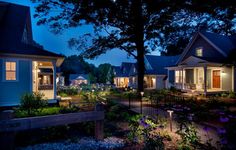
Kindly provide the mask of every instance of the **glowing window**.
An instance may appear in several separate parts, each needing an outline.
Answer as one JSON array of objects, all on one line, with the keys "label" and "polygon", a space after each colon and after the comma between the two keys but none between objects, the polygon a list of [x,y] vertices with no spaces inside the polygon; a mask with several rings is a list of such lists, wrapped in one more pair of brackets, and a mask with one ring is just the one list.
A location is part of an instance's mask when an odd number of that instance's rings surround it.
[{"label": "glowing window", "polygon": [[5,65],[6,77],[5,75],[6,78],[4,79],[9,80],[16,80],[16,62],[11,61],[13,62],[8,61],[4,63],[6,64]]},{"label": "glowing window", "polygon": [[197,48],[196,51],[196,56],[202,57],[203,55],[203,49],[201,48]]}]

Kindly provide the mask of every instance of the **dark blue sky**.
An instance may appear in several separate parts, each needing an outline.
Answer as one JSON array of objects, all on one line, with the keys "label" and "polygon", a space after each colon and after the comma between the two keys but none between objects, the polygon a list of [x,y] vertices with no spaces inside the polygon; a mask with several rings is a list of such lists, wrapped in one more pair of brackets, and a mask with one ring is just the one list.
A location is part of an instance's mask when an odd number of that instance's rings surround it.
[{"label": "dark blue sky", "polygon": [[[37,20],[33,18],[35,4],[34,4],[29,0],[4,0],[2,1],[9,2],[19,4],[27,6],[30,6],[31,10],[31,16],[33,33],[33,37],[36,42],[44,46],[45,49],[53,52],[60,53],[61,53],[68,56],[74,54],[78,54],[78,51],[68,48],[68,46],[67,42],[71,37],[75,37],[79,35],[82,35],[92,30],[91,26],[85,26],[76,28],[72,28],[68,30],[67,30],[60,35],[55,35],[48,30],[50,29],[46,26],[37,26],[36,24]],[[96,66],[102,63],[110,63],[113,65],[120,65],[122,61],[129,62],[133,62],[135,61],[132,57],[128,58],[126,52],[119,50],[111,50],[113,51],[109,51],[105,54],[104,54],[93,60],[86,60],[90,63],[92,63],[96,65]],[[151,54],[158,54],[158,52],[154,52]]]}]

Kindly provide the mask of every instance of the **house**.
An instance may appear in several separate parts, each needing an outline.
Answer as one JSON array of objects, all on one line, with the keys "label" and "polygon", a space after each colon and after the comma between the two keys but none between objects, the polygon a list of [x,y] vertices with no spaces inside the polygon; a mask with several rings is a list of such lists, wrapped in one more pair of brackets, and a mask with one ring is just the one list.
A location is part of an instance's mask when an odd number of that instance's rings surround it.
[{"label": "house", "polygon": [[42,47],[33,40],[31,24],[30,8],[25,6],[2,2],[0,2],[0,69],[0,106],[13,106],[18,105],[20,101],[20,97],[25,93],[34,92],[39,92],[43,93],[45,97],[49,100],[56,100],[56,67],[60,66],[64,59],[64,56],[53,53],[43,49]]},{"label": "house", "polygon": [[174,66],[166,68],[170,71],[175,71],[175,76],[174,83],[175,87],[180,89],[184,91],[189,91],[198,93],[207,94],[216,93],[226,91],[235,91],[235,66],[227,61],[230,55],[235,51],[236,45],[236,35],[232,36],[226,36],[208,32],[204,31],[198,31],[192,38],[177,62]]},{"label": "house", "polygon": [[[163,56],[149,55],[145,55],[144,59],[145,65],[144,85],[144,88],[147,89],[159,89],[168,88],[167,85],[167,77],[172,78],[175,77],[171,74],[168,75],[168,73],[166,67],[174,65],[177,61],[179,57],[180,56]],[[133,64],[130,70],[130,78],[129,82],[131,87],[136,88],[137,86],[137,64]]]},{"label": "house", "polygon": [[123,62],[122,62],[121,66],[113,66],[114,81],[114,85],[119,88],[121,88],[128,87],[129,85],[129,76],[130,70],[132,66],[135,63]]},{"label": "house", "polygon": [[88,74],[70,74],[69,78],[70,82],[70,85],[74,86],[78,86],[82,84],[90,84],[90,82]]}]

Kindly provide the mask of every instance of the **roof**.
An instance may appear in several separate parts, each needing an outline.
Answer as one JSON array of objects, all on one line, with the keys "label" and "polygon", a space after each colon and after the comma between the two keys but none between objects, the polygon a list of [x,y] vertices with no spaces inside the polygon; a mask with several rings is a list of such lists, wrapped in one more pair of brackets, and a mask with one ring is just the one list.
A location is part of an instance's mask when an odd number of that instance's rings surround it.
[{"label": "roof", "polygon": [[121,68],[120,66],[112,66],[114,74],[116,77],[122,77],[122,73]]},{"label": "roof", "polygon": [[89,79],[88,74],[71,74],[70,73],[69,78],[70,81],[75,80],[88,80]]},{"label": "roof", "polygon": [[115,77],[128,77],[129,76],[130,70],[133,64],[136,64],[134,63],[126,62],[122,62],[121,66],[113,66],[113,69],[115,73]]},{"label": "roof", "polygon": [[[33,40],[32,33],[30,15],[30,9],[28,6],[24,6],[10,3],[2,2],[0,2],[0,53],[24,55],[28,55],[54,57],[63,57],[63,55],[61,55],[45,50],[41,47],[37,46]],[[25,29],[26,27],[27,29],[27,36],[29,43],[30,44],[23,43],[22,41],[23,33]]]},{"label": "roof", "polygon": [[227,54],[229,54],[231,50],[235,48],[236,46],[234,43],[236,42],[236,41],[232,41],[236,39],[233,38],[231,38],[235,36],[227,36],[213,33],[204,31],[199,32],[202,34],[215,45],[219,48],[224,52]]},{"label": "roof", "polygon": [[129,73],[131,68],[133,64],[136,64],[134,63],[126,62],[122,62],[121,69],[123,76],[129,76]]},{"label": "roof", "polygon": [[221,58],[213,58],[215,59],[209,58],[203,58],[206,60],[212,62],[224,62],[230,54],[232,51],[236,49],[236,35],[228,36],[218,34],[210,32],[202,31],[198,31],[193,37],[192,39],[187,46],[184,51],[181,55],[179,59],[176,64],[178,64],[184,57],[187,53],[191,47],[193,43],[194,43],[198,36],[200,36],[203,38],[217,50],[224,56]]},{"label": "roof", "polygon": [[3,2],[0,2],[0,32],[1,44],[4,43],[12,45],[19,44],[21,41],[24,29],[26,25],[27,21],[27,19],[30,19],[30,9],[29,7],[15,4]]},{"label": "roof", "polygon": [[146,70],[146,73],[144,74],[158,74],[160,75],[167,74],[167,69],[166,71],[165,67],[169,67],[175,65],[175,64],[179,58],[179,55],[175,56],[159,56],[151,55],[147,55],[145,56],[150,65],[151,65],[152,69],[150,70]]}]

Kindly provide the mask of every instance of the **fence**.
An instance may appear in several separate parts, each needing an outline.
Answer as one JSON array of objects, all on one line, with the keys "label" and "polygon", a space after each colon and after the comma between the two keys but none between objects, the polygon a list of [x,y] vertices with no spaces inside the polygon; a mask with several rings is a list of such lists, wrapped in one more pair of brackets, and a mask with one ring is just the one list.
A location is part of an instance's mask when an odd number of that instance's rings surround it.
[{"label": "fence", "polygon": [[13,111],[5,111],[0,113],[0,141],[1,149],[14,149],[14,144],[15,132],[19,131],[35,129],[40,128],[50,127],[53,126],[66,125],[76,123],[92,121],[95,121],[95,137],[98,139],[103,139],[103,128],[104,112],[103,105],[98,103],[95,107],[95,111],[82,112],[74,113],[63,114],[44,116],[33,117],[21,118],[13,118]]}]

